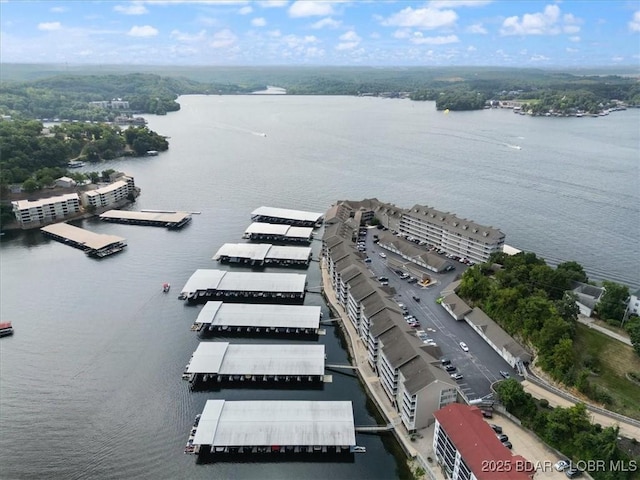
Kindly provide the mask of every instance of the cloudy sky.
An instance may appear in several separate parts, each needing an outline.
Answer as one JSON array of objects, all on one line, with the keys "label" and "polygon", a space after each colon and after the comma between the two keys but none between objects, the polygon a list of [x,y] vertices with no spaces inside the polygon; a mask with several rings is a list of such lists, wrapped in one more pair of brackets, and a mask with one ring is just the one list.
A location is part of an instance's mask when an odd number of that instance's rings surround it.
[{"label": "cloudy sky", "polygon": [[2,62],[92,64],[271,65],[413,65],[417,66],[482,65],[533,67],[640,66],[640,4],[637,0],[495,1],[471,0],[393,1],[230,1],[216,0],[80,1],[42,1],[0,0],[0,58]]}]

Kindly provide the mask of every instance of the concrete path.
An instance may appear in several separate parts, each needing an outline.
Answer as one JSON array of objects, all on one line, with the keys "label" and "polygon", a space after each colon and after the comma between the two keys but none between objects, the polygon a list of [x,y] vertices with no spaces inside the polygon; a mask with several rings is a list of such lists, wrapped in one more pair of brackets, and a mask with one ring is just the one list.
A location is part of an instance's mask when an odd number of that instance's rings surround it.
[{"label": "concrete path", "polygon": [[630,346],[632,346],[632,344],[629,337],[624,335],[619,334],[611,330],[596,324],[593,318],[582,315],[578,315],[578,322],[585,325],[606,335]]}]

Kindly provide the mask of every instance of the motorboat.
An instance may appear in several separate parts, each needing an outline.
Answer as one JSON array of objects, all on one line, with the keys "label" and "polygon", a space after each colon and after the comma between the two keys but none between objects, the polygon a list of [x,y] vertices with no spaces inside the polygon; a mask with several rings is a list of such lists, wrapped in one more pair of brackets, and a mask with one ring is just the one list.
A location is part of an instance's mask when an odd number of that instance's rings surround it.
[{"label": "motorboat", "polygon": [[168,283],[164,283],[162,288],[164,293],[168,293],[170,289],[170,284]]}]

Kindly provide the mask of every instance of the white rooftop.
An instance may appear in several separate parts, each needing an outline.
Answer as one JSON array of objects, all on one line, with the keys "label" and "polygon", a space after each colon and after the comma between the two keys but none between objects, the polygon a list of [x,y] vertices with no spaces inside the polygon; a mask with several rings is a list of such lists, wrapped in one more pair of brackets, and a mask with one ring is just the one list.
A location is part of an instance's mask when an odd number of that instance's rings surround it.
[{"label": "white rooftop", "polygon": [[259,222],[253,222],[245,231],[245,235],[254,234],[258,234],[279,235],[294,238],[311,238],[313,231],[313,227],[296,227],[284,224],[275,224]]},{"label": "white rooftop", "polygon": [[99,250],[107,247],[113,244],[125,242],[124,238],[113,235],[101,234],[96,233],[65,223],[56,223],[41,228],[42,231],[58,236],[66,238],[86,246],[92,249]]},{"label": "white rooftop", "polygon": [[201,342],[193,355],[186,373],[218,374],[227,375],[282,375],[301,376],[310,375],[319,376],[324,374],[325,366],[325,350],[323,345],[307,344],[286,345],[278,344],[231,344],[227,342]]},{"label": "white rooftop", "polygon": [[305,211],[289,209],[278,208],[265,206],[261,206],[253,211],[250,215],[255,216],[266,216],[274,218],[317,222],[322,218],[323,214],[314,212]]},{"label": "white rooftop", "polygon": [[239,243],[237,244],[226,243],[214,255],[213,259],[217,260],[223,256],[242,258],[248,258],[252,260],[279,259],[277,260],[307,260],[311,254],[311,247],[287,246],[276,246],[269,244]]},{"label": "white rooftop", "polygon": [[19,210],[23,210],[28,209],[42,207],[48,205],[52,205],[57,203],[73,201],[79,201],[79,197],[77,193],[71,193],[69,194],[64,194],[57,196],[49,197],[31,201],[32,200],[20,200],[12,202],[12,204],[15,204]]},{"label": "white rooftop", "polygon": [[103,213],[98,217],[103,218],[128,219],[149,221],[166,222],[180,222],[191,215],[187,212],[174,212],[170,213],[150,212],[142,212],[119,210],[110,210]]},{"label": "white rooftop", "polygon": [[306,280],[306,274],[284,273],[233,272],[224,270],[208,269],[197,269],[186,283],[181,292],[186,294],[202,290],[237,291],[303,293],[305,288]]},{"label": "white rooftop", "polygon": [[267,327],[300,328],[308,328],[317,329],[319,325],[321,310],[320,306],[244,304],[240,303],[225,303],[217,301],[209,301],[204,305],[197,318],[195,323],[211,324],[217,326],[244,326]]},{"label": "white rooftop", "polygon": [[228,446],[352,446],[356,444],[352,402],[348,401],[240,401],[208,400],[201,415],[193,443],[197,445]]}]

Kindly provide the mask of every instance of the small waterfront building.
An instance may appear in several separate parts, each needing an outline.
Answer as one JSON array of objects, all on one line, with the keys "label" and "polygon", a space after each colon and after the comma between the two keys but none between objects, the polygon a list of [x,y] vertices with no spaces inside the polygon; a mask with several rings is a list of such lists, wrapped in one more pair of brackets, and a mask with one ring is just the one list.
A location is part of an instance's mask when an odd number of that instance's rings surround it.
[{"label": "small waterfront building", "polygon": [[244,232],[243,238],[255,241],[268,241],[294,243],[310,243],[313,238],[313,227],[299,227],[282,224],[278,224],[254,222]]},{"label": "small waterfront building", "polygon": [[352,401],[242,401],[208,400],[200,416],[193,439],[193,444],[202,453],[210,448],[211,454],[232,453],[264,453],[269,452],[316,453],[348,453],[356,443]]},{"label": "small waterfront building", "polygon": [[200,311],[194,323],[194,330],[226,333],[231,332],[240,332],[259,335],[270,334],[318,334],[321,312],[321,306],[293,305],[276,305],[248,303],[224,303],[220,301],[208,301]]},{"label": "small waterfront building", "polygon": [[308,266],[311,260],[312,252],[311,247],[291,246],[280,246],[269,244],[253,244],[243,243],[237,244],[225,243],[214,255],[213,259],[222,263],[243,264],[253,266],[286,266],[301,267]]},{"label": "small waterfront building", "polygon": [[56,187],[69,188],[75,187],[77,185],[76,181],[71,178],[64,176],[55,180],[55,185]]},{"label": "small waterfront building", "polygon": [[589,317],[591,316],[596,306],[604,294],[605,288],[580,282],[574,281],[572,284],[572,292],[576,297],[576,303],[579,308],[580,314]]},{"label": "small waterfront building", "polygon": [[180,298],[187,299],[189,303],[203,303],[210,300],[221,300],[227,302],[241,302],[254,301],[262,303],[300,303],[304,302],[306,283],[306,275],[302,274],[286,273],[235,272],[211,269],[197,269],[182,289]]},{"label": "small waterfront building", "polygon": [[627,307],[628,309],[628,313],[635,315],[640,315],[640,290],[636,290],[635,292],[631,293],[629,298]]},{"label": "small waterfront building", "polygon": [[87,255],[100,258],[122,251],[126,245],[124,238],[113,235],[99,234],[65,223],[56,223],[41,228],[42,233],[60,242],[74,247],[83,250]]},{"label": "small waterfront building", "polygon": [[191,214],[187,212],[139,212],[123,210],[108,210],[98,217],[103,221],[126,224],[165,227],[169,229],[180,229],[192,220]]},{"label": "small waterfront building", "polygon": [[239,381],[252,382],[303,382],[320,382],[324,380],[325,362],[325,345],[303,344],[292,345],[274,344],[231,344],[227,342],[201,342],[192,356],[182,377],[194,383],[207,377],[207,380],[233,382]]},{"label": "small waterfront building", "polygon": [[[434,412],[435,424],[433,443],[433,447],[438,465],[443,469],[448,479],[453,480],[530,480],[534,477],[535,469],[533,464],[520,455],[512,455],[510,450],[500,442],[493,430],[483,418],[481,410],[476,407],[469,406],[457,403],[452,403]],[[487,465],[492,466],[504,465],[512,468],[487,468]]]},{"label": "small waterfront building", "polygon": [[251,218],[253,222],[259,222],[279,224],[285,224],[302,227],[319,227],[322,223],[323,214],[314,212],[262,206],[251,212]]},{"label": "small waterfront building", "polygon": [[32,201],[26,200],[12,201],[13,211],[16,219],[22,228],[30,228],[39,227],[54,222],[63,220],[80,212],[80,200],[77,193],[71,193]]}]

